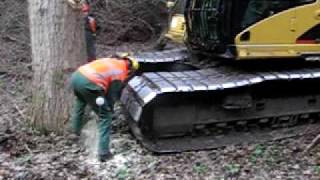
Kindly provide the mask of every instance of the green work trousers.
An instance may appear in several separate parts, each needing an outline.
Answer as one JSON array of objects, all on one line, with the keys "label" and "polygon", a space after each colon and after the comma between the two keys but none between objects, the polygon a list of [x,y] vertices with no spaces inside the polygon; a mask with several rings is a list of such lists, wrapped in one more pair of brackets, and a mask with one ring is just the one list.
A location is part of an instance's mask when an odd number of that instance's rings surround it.
[{"label": "green work trousers", "polygon": [[[101,155],[107,154],[109,151],[110,133],[110,129],[112,117],[112,113],[111,109],[109,105],[103,89],[95,84],[91,82],[84,76],[78,72],[74,72],[71,78],[71,84],[74,90],[74,93],[76,97],[74,108],[72,116],[71,123],[74,133],[79,135],[84,124],[83,119],[84,114],[86,105],[89,104],[94,112],[99,116],[99,120],[97,124],[98,126],[99,135],[98,154]],[[104,98],[105,102],[101,107],[96,104],[96,99],[100,96]]]}]

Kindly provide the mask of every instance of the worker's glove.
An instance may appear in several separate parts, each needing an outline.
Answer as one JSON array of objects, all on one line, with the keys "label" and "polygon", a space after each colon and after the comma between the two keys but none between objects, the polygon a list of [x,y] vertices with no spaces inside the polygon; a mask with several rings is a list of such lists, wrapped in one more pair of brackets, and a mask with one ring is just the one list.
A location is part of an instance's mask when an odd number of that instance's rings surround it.
[{"label": "worker's glove", "polygon": [[122,59],[126,59],[131,58],[129,57],[133,55],[133,53],[132,52],[117,52],[110,57],[112,58]]}]

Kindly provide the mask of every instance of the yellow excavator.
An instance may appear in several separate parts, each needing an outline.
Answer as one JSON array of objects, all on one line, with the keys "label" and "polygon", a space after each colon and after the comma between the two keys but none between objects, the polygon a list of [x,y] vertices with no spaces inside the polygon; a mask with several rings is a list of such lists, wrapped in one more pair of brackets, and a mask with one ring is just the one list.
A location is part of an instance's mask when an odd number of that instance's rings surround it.
[{"label": "yellow excavator", "polygon": [[152,64],[149,69],[143,72],[129,81],[122,94],[121,99],[129,116],[129,124],[134,135],[150,150],[156,152],[175,152],[213,148],[246,142],[256,142],[273,140],[311,133],[319,132],[320,122],[320,68],[319,62],[320,58],[320,0],[185,0],[184,12],[185,26],[185,42],[187,49],[138,53],[132,56],[144,64]]},{"label": "yellow excavator", "polygon": [[156,49],[161,50],[163,50],[169,42],[170,43],[179,44],[183,44],[186,30],[185,21],[184,16],[185,0],[176,0],[172,1],[170,0],[168,1],[167,2],[167,7],[169,11],[169,14],[168,27],[160,37],[156,45]]}]

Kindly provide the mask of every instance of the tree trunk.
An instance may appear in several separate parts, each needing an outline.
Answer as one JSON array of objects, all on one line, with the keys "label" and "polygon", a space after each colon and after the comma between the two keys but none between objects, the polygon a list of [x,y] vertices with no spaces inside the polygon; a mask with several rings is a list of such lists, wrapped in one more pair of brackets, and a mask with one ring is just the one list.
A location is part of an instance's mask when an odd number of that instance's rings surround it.
[{"label": "tree trunk", "polygon": [[61,132],[70,115],[70,110],[72,106],[73,94],[70,88],[68,80],[72,71],[76,69],[80,65],[86,63],[86,54],[84,36],[83,20],[80,11],[71,9],[63,0],[28,0],[29,6],[29,14],[33,64],[32,65],[34,73],[32,87],[32,103],[30,111],[31,115],[30,121],[30,125],[44,132]]}]

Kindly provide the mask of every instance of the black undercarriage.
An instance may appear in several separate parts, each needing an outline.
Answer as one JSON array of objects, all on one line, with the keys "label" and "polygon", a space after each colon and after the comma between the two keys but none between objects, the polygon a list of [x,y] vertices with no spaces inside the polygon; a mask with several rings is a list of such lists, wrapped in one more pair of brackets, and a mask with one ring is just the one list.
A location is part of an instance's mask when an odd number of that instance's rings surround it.
[{"label": "black undercarriage", "polygon": [[[309,63],[293,60],[289,62],[283,62],[263,64],[259,63],[232,64],[226,63],[214,64],[208,67],[208,63],[202,63],[194,64],[194,69],[177,69],[158,72],[151,68],[149,73],[143,73],[132,80],[124,91],[122,100],[131,117],[130,124],[134,133],[150,150],[158,152],[173,152],[200,149],[206,149],[246,142],[255,142],[285,138],[319,131],[320,101],[320,86],[316,86],[320,81],[320,66],[315,63]],[[174,66],[176,62],[167,67]],[[191,64],[188,60],[187,67]],[[180,66],[185,63],[179,62]],[[202,68],[202,64],[207,65]]]}]

